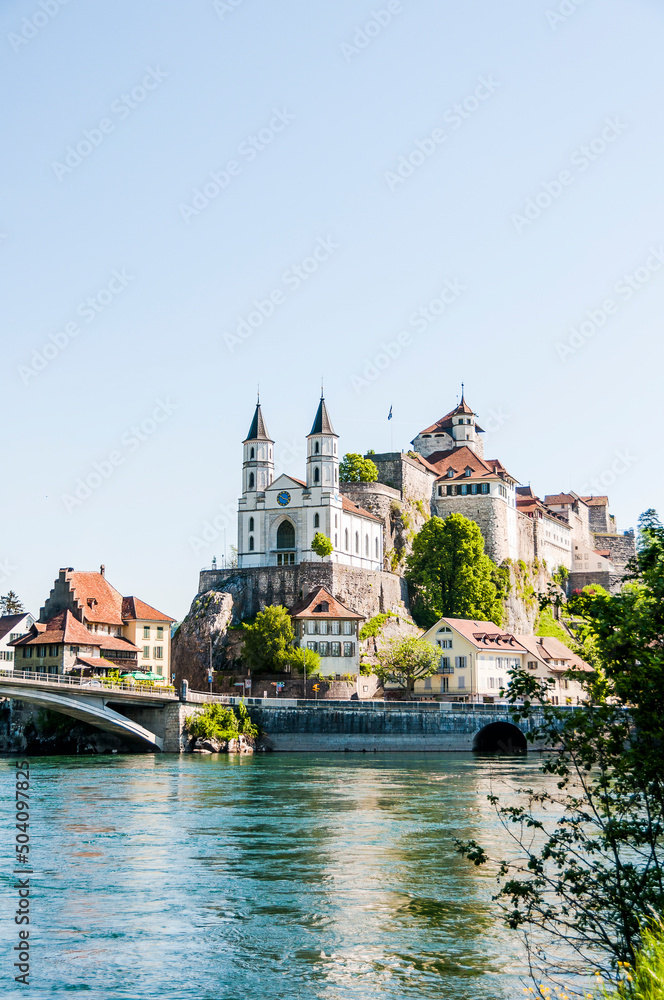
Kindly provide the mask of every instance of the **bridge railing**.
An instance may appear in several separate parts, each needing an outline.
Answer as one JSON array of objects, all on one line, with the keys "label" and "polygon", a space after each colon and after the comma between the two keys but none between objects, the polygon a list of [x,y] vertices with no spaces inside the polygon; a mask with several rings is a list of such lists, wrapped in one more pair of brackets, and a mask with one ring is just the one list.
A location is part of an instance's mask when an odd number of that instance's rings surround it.
[{"label": "bridge railing", "polygon": [[0,680],[5,679],[19,682],[18,686],[23,683],[27,685],[38,684],[42,685],[47,684],[56,687],[62,687],[103,692],[121,691],[141,696],[177,699],[177,694],[171,688],[145,687],[140,685],[123,682],[110,683],[92,678],[82,678],[66,674],[56,674],[34,671],[0,669]]}]

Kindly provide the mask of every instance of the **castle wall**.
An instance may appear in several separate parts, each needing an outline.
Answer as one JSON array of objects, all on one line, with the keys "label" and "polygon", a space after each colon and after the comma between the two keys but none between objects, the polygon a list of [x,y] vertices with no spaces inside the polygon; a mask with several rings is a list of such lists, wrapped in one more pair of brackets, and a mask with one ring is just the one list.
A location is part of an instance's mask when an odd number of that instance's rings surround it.
[{"label": "castle wall", "polygon": [[635,557],[636,553],[635,537],[633,533],[620,535],[612,533],[594,535],[594,548],[601,551],[607,550],[611,552],[610,558],[617,572],[624,570],[629,560]]},{"label": "castle wall", "polygon": [[233,594],[233,618],[235,622],[248,619],[268,605],[278,604],[289,607],[320,585],[352,609],[369,617],[388,610],[403,614],[407,604],[407,589],[405,581],[395,574],[361,569],[327,562],[309,562],[287,567],[259,567],[229,570],[205,570],[200,573],[199,594],[211,590]]},{"label": "castle wall", "polygon": [[611,527],[609,517],[608,505],[604,505],[588,504],[589,526],[590,533],[607,533],[611,531]]},{"label": "castle wall", "polygon": [[537,530],[539,526],[534,520],[521,512],[517,510],[517,532],[518,558],[529,563],[533,561],[538,555],[538,535]]},{"label": "castle wall", "polygon": [[510,547],[510,535],[518,530],[517,523],[510,525],[510,517],[516,522],[516,516],[519,512],[510,507],[501,498],[492,496],[464,496],[445,497],[435,497],[433,505],[435,514],[443,519],[453,513],[459,513],[477,523],[484,539],[486,553],[497,565],[507,558],[515,558],[515,553]]},{"label": "castle wall", "polygon": [[401,492],[403,499],[420,500],[429,504],[431,500],[435,475],[404,453],[386,453],[366,456],[372,460],[377,467],[379,473],[378,482]]}]

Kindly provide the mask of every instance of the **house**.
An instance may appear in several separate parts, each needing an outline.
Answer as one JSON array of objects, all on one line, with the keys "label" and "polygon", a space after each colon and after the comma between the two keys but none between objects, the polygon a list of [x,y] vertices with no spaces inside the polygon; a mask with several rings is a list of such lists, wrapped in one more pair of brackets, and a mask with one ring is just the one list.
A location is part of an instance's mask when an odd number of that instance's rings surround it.
[{"label": "house", "polygon": [[0,616],[0,669],[13,669],[14,651],[11,643],[29,631],[35,621],[34,616],[26,612],[22,612],[18,614]]},{"label": "house", "polygon": [[366,617],[346,607],[323,587],[319,586],[289,610],[295,633],[295,646],[302,648],[307,648],[317,653],[321,658],[321,674],[327,676],[359,673],[359,645],[358,630]]},{"label": "house", "polygon": [[135,596],[125,597],[107,581],[103,564],[98,572],[76,571],[71,567],[61,569],[48,598],[27,638],[14,643],[17,659],[34,661],[31,669],[43,669],[47,672],[64,673],[76,671],[104,673],[111,669],[131,672],[136,670],[161,676],[166,683],[170,682],[171,625],[174,620]]},{"label": "house", "polygon": [[554,704],[576,704],[583,698],[580,683],[562,677],[570,669],[591,669],[586,663],[573,653],[558,639],[516,635],[499,628],[495,623],[443,617],[421,637],[437,646],[441,652],[440,669],[434,676],[417,681],[414,693],[419,696],[443,696],[443,700],[449,700],[476,703],[492,703],[505,700],[499,693],[509,682],[509,671],[515,668],[535,670],[541,678],[551,681],[551,699]]}]

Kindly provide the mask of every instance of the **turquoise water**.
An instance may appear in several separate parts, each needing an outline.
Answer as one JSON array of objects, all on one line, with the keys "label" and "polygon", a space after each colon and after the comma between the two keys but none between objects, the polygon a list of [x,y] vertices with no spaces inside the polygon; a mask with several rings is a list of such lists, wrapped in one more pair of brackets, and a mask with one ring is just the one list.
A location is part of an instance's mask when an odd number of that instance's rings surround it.
[{"label": "turquoise water", "polygon": [[509,1000],[523,996],[522,960],[517,939],[499,923],[491,898],[496,883],[455,854],[453,837],[476,837],[491,845],[502,846],[506,838],[485,798],[491,784],[533,784],[538,758],[477,758],[462,754],[262,755],[252,757],[146,756],[32,758],[32,853],[34,894],[31,921],[32,971],[30,988],[14,985],[9,953],[16,940],[11,854],[13,847],[14,760],[4,757],[0,763],[3,798],[3,895],[1,996],[71,996],[227,1000],[239,998],[353,1000],[448,1000]]}]

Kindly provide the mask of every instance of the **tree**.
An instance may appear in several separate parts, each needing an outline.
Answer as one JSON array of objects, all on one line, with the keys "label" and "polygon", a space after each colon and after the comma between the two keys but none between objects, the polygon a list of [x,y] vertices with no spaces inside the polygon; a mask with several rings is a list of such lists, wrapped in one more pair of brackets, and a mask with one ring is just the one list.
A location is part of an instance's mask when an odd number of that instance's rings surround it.
[{"label": "tree", "polygon": [[[548,964],[568,972],[609,965],[616,977],[620,963],[634,963],[650,915],[664,912],[664,769],[661,756],[664,745],[664,529],[653,510],[641,517],[638,556],[619,594],[580,592],[569,600],[575,628],[594,643],[599,666],[590,673],[569,673],[584,685],[587,695],[584,709],[567,710],[551,705],[547,685],[524,671],[513,671],[508,691],[515,718],[529,720],[532,728],[527,737],[551,748],[540,770],[555,779],[555,788],[543,781],[538,791],[523,791],[524,805],[502,804],[496,795],[489,796],[511,837],[510,860],[492,859],[476,840],[458,844],[459,850],[478,865],[498,861],[499,896],[509,926],[523,932],[539,972]],[[532,943],[534,931],[541,941],[542,932],[565,943],[566,950],[579,960],[555,961]],[[550,957],[562,949],[547,949]]]},{"label": "tree", "polygon": [[195,737],[212,738],[220,740],[230,740],[242,734],[256,738],[259,729],[252,723],[246,708],[244,704],[240,702],[235,709],[218,704],[207,704],[201,713],[185,717],[185,725],[188,733]]},{"label": "tree", "polygon": [[408,638],[390,640],[387,646],[378,652],[378,664],[375,671],[382,683],[389,682],[398,684],[405,689],[407,696],[411,695],[416,680],[428,677],[435,673],[440,663],[440,651],[430,643],[417,637],[406,637]]},{"label": "tree", "polygon": [[484,551],[484,542],[478,525],[460,514],[454,513],[444,519],[437,517],[430,518],[414,538],[411,555],[407,559],[407,577],[414,591],[413,616],[422,627],[430,627],[443,616],[492,621],[501,625],[503,613],[501,601],[494,579],[497,569]]},{"label": "tree", "polygon": [[284,651],[293,644],[294,633],[290,617],[286,608],[278,605],[272,605],[258,613],[253,623],[243,625],[245,642],[244,647],[244,656],[248,666],[258,671],[273,669],[281,669]]},{"label": "tree", "polygon": [[321,532],[316,532],[311,544],[311,547],[314,552],[321,557],[321,559],[331,554],[334,547],[330,539]]},{"label": "tree", "polygon": [[319,672],[321,661],[321,656],[315,651],[306,647],[298,647],[290,646],[283,653],[279,655],[279,661],[283,670],[286,666],[296,667],[299,670],[306,670],[307,677]]},{"label": "tree", "polygon": [[12,589],[4,596],[0,597],[0,614],[5,615],[11,615],[24,613],[24,607],[17,594]]},{"label": "tree", "polygon": [[362,457],[359,453],[348,453],[344,457],[340,464],[339,470],[340,482],[376,482],[378,478],[378,468],[371,459]]}]

